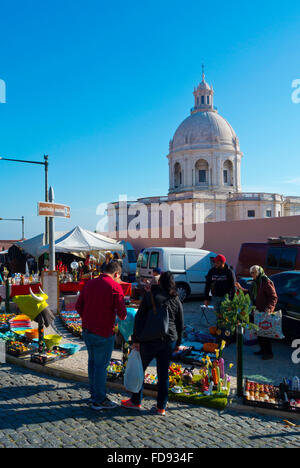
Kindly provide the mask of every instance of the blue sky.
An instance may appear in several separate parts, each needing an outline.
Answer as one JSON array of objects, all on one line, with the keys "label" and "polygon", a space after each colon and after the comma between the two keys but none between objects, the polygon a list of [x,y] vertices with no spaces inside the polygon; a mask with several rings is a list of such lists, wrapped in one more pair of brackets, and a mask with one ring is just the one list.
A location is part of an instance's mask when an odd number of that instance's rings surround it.
[{"label": "blue sky", "polygon": [[[300,105],[292,102],[292,81],[300,78],[299,46],[300,40],[300,1],[277,2],[239,1],[224,2],[217,0],[209,4],[193,0],[184,2],[176,0],[127,1],[73,0],[0,0],[0,77],[7,85],[7,104],[0,104],[0,156],[24,159],[42,160],[44,154],[50,154],[50,182],[55,188],[56,201],[71,205],[71,221],[57,221],[57,230],[67,230],[78,224],[94,230],[98,220],[95,209],[99,203],[118,199],[119,193],[134,197],[168,194],[168,144],[178,126],[188,115],[193,103],[193,89],[201,80],[201,64],[205,64],[207,81],[213,84],[215,91],[215,104],[238,134],[244,156],[242,168],[243,190],[274,192],[300,196],[299,147]],[[36,215],[36,205],[44,196],[43,167],[0,162],[0,217],[8,218],[25,216],[26,237],[37,234],[43,230],[44,221]],[[21,231],[20,223],[0,222],[0,239],[19,238]]]}]

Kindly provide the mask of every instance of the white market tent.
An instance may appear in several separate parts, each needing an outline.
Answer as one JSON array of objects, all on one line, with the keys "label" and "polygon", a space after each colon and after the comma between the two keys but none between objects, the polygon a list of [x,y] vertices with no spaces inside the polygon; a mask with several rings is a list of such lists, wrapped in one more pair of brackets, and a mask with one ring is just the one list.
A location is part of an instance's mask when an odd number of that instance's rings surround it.
[{"label": "white market tent", "polygon": [[[30,239],[29,239],[15,243],[16,246],[21,249],[25,252],[31,255],[36,258],[37,258],[45,253],[43,249],[45,245],[45,234],[40,234]],[[64,232],[55,232],[55,239],[57,239],[61,237],[66,233]]]},{"label": "white market tent", "polygon": [[[105,252],[103,251],[123,252],[123,246],[115,240],[93,232],[84,229],[77,225],[75,228],[68,232],[63,235],[55,241],[55,252],[60,253],[73,253],[78,252],[83,253],[100,251]],[[43,251],[48,251],[49,247],[48,245],[43,248]]]},{"label": "white market tent", "polygon": [[[88,253],[97,252],[113,251],[114,252],[123,252],[123,246],[115,240],[93,232],[84,229],[79,226],[77,226],[69,232],[55,232],[55,253],[70,253],[81,256]],[[38,257],[49,251],[49,245],[45,245],[45,238],[44,234],[41,234],[29,240],[16,243],[17,246],[33,256]]]}]

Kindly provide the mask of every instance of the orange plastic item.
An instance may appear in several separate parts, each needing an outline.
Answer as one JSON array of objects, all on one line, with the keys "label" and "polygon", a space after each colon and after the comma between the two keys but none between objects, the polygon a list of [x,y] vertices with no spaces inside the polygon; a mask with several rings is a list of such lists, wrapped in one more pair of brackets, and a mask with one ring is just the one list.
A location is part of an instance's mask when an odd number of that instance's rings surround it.
[{"label": "orange plastic item", "polygon": [[216,368],[213,368],[212,371],[212,376],[214,384],[214,385],[218,385],[219,381],[218,374]]},{"label": "orange plastic item", "polygon": [[218,328],[215,326],[213,326],[209,328],[209,331],[211,335],[215,336],[217,333]]},{"label": "orange plastic item", "polygon": [[29,330],[25,332],[26,338],[30,340],[37,338],[38,338],[39,334],[38,329],[31,329],[33,330]]},{"label": "orange plastic item", "polygon": [[215,351],[219,348],[218,344],[212,343],[205,343],[203,346],[203,348],[204,352],[211,353],[215,353]]},{"label": "orange plastic item", "polygon": [[27,315],[23,314],[21,314],[16,316],[11,320],[14,321],[30,321],[30,319]]}]

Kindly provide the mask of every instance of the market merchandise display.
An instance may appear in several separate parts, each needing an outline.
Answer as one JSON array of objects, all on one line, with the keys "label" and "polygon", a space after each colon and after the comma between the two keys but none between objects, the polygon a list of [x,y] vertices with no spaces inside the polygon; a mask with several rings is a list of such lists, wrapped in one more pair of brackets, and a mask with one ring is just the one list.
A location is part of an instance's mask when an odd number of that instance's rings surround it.
[{"label": "market merchandise display", "polygon": [[81,318],[77,312],[75,311],[61,311],[59,314],[60,317],[67,330],[74,336],[82,338],[82,322]]},{"label": "market merchandise display", "polygon": [[279,386],[268,384],[263,384],[246,379],[244,391],[244,404],[248,406],[252,406],[270,409],[274,409],[284,411],[300,413],[300,380],[297,376],[291,379],[283,379]]},{"label": "market merchandise display", "polygon": [[210,359],[214,359],[220,347],[221,343],[226,341],[220,339],[209,332],[205,331],[197,330],[190,326],[186,326],[184,330],[182,344],[179,355],[173,355],[172,359],[176,361],[180,360],[184,363],[202,366],[203,360],[207,355]]},{"label": "market merchandise display", "polygon": [[120,380],[123,378],[124,373],[124,369],[123,362],[120,360],[112,359],[110,362],[110,364],[107,369],[107,377],[109,381],[113,381]]},{"label": "market merchandise display", "polygon": [[0,340],[5,342],[7,354],[17,357],[23,357],[30,356],[31,361],[44,365],[48,362],[68,357],[78,351],[79,347],[71,343],[62,345],[60,347],[61,336],[57,335],[47,335],[43,337],[43,352],[37,352],[39,348],[39,330],[32,327],[30,318],[24,314],[18,315],[5,313],[2,309],[0,312]]},{"label": "market merchandise display", "polygon": [[[70,303],[62,305],[64,308],[69,310],[63,310],[58,313],[63,323],[69,332],[73,334],[74,336],[82,338],[82,321],[80,316],[75,309],[75,303]],[[116,326],[115,330],[116,334],[119,331],[122,335],[125,341],[128,342],[133,332],[134,323],[134,319],[137,311],[136,304],[132,306],[127,308],[127,319],[122,321],[116,318]]]},{"label": "market merchandise display", "polygon": [[[226,374],[225,367],[225,363],[222,354],[225,347],[225,342],[224,340],[214,354],[201,353],[201,362],[197,362],[197,366],[189,367],[172,361],[169,368],[169,399],[204,406],[212,408],[223,409],[227,406],[230,389],[230,377]],[[122,384],[126,368],[126,362],[112,360],[107,369],[109,381],[118,381]],[[158,380],[157,376],[146,371],[144,378],[144,388],[151,390],[156,391]],[[184,360],[182,357],[186,352],[190,352],[190,348],[183,345],[180,350],[181,359]]]},{"label": "market merchandise display", "polygon": [[22,356],[26,356],[32,352],[32,348],[25,344],[25,343],[18,341],[11,339],[13,340],[8,340],[6,350],[8,354],[18,357]]}]

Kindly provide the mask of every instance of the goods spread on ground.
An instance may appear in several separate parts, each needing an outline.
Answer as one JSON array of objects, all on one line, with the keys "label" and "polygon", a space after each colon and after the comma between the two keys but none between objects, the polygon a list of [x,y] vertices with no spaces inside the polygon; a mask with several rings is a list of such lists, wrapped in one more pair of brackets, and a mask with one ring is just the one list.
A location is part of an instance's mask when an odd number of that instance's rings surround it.
[{"label": "goods spread on ground", "polygon": [[263,384],[246,379],[244,391],[244,405],[263,408],[300,413],[300,380],[297,376],[291,379],[285,379],[277,386],[269,384]]},{"label": "goods spread on ground", "polygon": [[62,337],[59,335],[45,335],[43,338],[44,344],[42,353],[38,353],[39,335],[38,329],[33,327],[30,318],[24,314],[17,315],[12,313],[8,314],[2,310],[0,313],[0,340],[5,342],[5,345],[7,354],[17,357],[21,357],[30,356],[31,360],[40,364],[45,364],[59,359],[66,358],[78,351],[81,347],[72,343],[60,345]]}]

